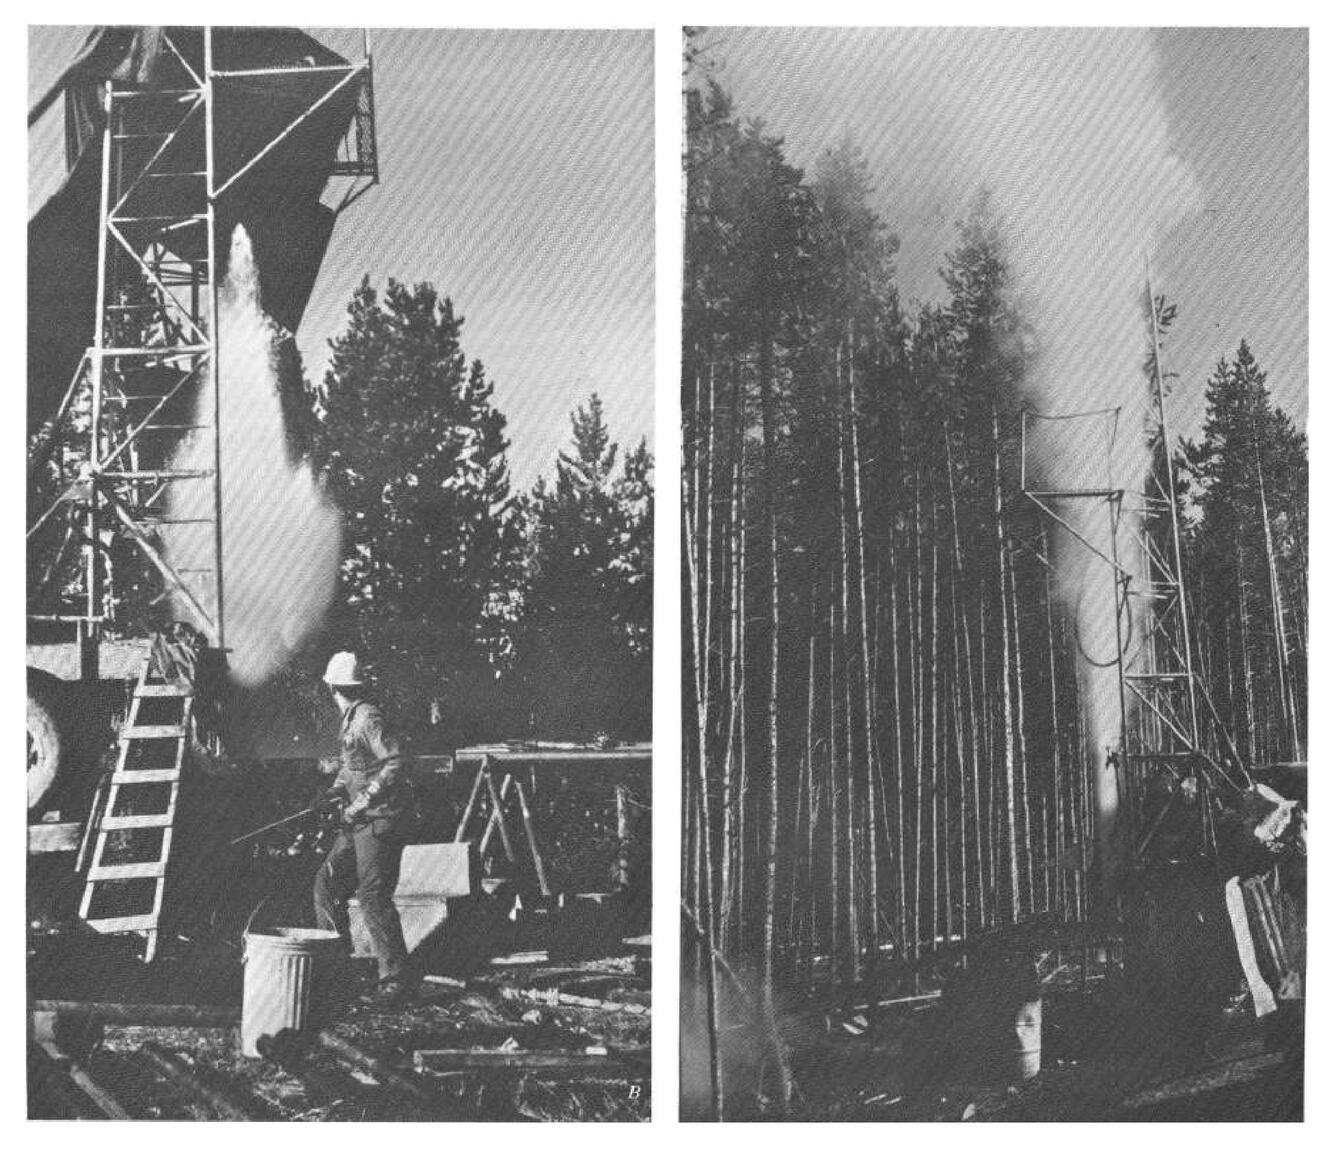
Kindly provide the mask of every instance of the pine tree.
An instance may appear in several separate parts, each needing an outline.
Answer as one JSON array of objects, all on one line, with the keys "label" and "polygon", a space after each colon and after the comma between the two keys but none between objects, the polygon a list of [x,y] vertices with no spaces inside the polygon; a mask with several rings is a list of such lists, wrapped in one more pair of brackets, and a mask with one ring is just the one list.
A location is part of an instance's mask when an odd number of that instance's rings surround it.
[{"label": "pine tree", "polygon": [[482,732],[499,671],[507,658],[518,597],[521,528],[510,496],[504,416],[491,404],[492,388],[479,361],[468,364],[460,340],[464,321],[429,283],[408,287],[391,279],[382,298],[366,278],[351,300],[347,330],[331,343],[333,353],[319,399],[312,455],[344,517],[345,539],[339,630],[345,643],[356,644],[377,665],[381,687],[413,719],[444,711],[458,737]]},{"label": "pine tree", "polygon": [[[1264,372],[1244,340],[1231,361],[1220,360],[1206,387],[1207,412],[1201,442],[1185,444],[1184,453],[1195,486],[1200,514],[1189,535],[1189,554],[1194,571],[1210,579],[1189,582],[1199,590],[1197,611],[1216,653],[1208,654],[1208,667],[1219,671],[1210,687],[1215,700],[1228,702],[1239,748],[1251,748],[1262,761],[1302,758],[1306,739],[1307,565],[1307,443],[1288,415],[1273,405]],[[1229,683],[1228,672],[1244,670],[1250,681]]]},{"label": "pine tree", "polygon": [[554,481],[539,480],[525,506],[529,535],[523,612],[517,648],[517,690],[524,714],[520,721],[537,736],[592,739],[601,732],[621,737],[649,736],[652,604],[652,460],[644,441],[617,466],[619,447],[610,440],[601,400],[595,395],[571,415],[573,449],[559,453]]}]

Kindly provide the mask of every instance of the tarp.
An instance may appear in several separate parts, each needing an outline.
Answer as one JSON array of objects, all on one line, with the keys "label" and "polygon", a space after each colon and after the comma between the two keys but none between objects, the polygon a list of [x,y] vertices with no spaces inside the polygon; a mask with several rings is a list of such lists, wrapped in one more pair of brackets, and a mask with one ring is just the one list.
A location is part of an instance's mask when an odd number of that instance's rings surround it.
[{"label": "tarp", "polygon": [[[28,262],[29,324],[29,434],[53,413],[93,337],[96,301],[103,120],[101,88],[108,79],[129,87],[180,88],[189,77],[172,46],[200,76],[203,66],[203,33],[199,28],[96,28],[50,93],[35,107],[34,116],[64,93],[67,179],[30,220]],[[216,216],[219,282],[225,274],[230,235],[239,222],[249,231],[259,273],[261,301],[266,312],[292,333],[299,325],[332,233],[334,212],[320,202],[338,146],[355,113],[357,86],[348,84],[221,197]],[[302,74],[224,79],[215,84],[215,183],[223,183],[332,86],[338,73]],[[214,65],[216,70],[243,70],[304,65],[331,66],[347,61],[298,29],[221,29],[214,29]],[[150,215],[159,196],[161,211],[171,212],[172,181],[159,181],[136,192],[136,213]]]}]

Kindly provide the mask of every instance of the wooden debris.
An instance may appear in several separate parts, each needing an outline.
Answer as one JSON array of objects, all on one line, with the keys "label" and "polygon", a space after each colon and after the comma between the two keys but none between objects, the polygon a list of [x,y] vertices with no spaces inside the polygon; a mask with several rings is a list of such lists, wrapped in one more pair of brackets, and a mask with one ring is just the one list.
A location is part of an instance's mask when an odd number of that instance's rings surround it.
[{"label": "wooden debris", "polygon": [[139,1052],[155,1067],[175,1083],[224,1118],[237,1121],[252,1121],[252,1115],[244,1104],[219,1090],[202,1082],[180,1058],[153,1041],[147,1041],[140,1047]]},{"label": "wooden debris", "polygon": [[112,1094],[94,1080],[85,1068],[52,1042],[39,1042],[38,1044],[56,1067],[88,1097],[108,1119],[128,1120],[131,1115]]},{"label": "wooden debris", "polygon": [[650,1007],[646,1005],[604,1000],[567,993],[554,988],[529,988],[499,987],[496,992],[502,999],[538,1002],[550,1006],[565,1005],[611,1012],[621,1012],[639,1015],[649,1015]]},{"label": "wooden debris", "polygon": [[440,1106],[440,1100],[425,1087],[397,1070],[385,1060],[370,1053],[329,1029],[324,1029],[318,1035],[318,1042],[356,1070],[360,1066],[379,1080],[415,1100],[436,1107]]},{"label": "wooden debris", "polygon": [[648,1068],[649,1054],[647,1049],[611,1052],[600,1049],[593,1052],[504,1049],[475,1050],[449,1049],[418,1050],[414,1052],[414,1067],[421,1072],[439,1075],[460,1074],[475,1071],[511,1070],[520,1072],[575,1073],[606,1073],[621,1076],[638,1075]]},{"label": "wooden debris", "polygon": [[1170,1080],[1135,1095],[1124,1102],[1124,1110],[1136,1110],[1224,1088],[1232,1084],[1245,1082],[1272,1070],[1286,1062],[1283,1054],[1270,1052],[1223,1064],[1201,1072]]},{"label": "wooden debris", "polygon": [[32,1004],[33,1014],[53,1014],[108,1024],[136,1026],[174,1026],[219,1027],[236,1026],[240,1021],[240,1011],[237,1007],[188,1005],[87,1002],[60,1000],[37,1000]]}]

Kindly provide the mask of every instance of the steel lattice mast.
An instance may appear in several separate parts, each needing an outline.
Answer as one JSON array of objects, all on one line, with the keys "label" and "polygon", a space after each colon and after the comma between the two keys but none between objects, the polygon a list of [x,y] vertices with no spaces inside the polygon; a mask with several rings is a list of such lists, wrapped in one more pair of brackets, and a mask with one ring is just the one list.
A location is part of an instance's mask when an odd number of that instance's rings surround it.
[{"label": "steel lattice mast", "polygon": [[[1103,832],[1101,874],[1107,883],[1118,865],[1107,858],[1121,857],[1135,869],[1151,863],[1153,838],[1174,811],[1186,805],[1200,807],[1203,852],[1213,851],[1209,798],[1213,789],[1240,789],[1250,784],[1246,769],[1207,692],[1194,661],[1192,627],[1183,576],[1182,535],[1173,453],[1166,415],[1159,315],[1147,265],[1146,289],[1152,337],[1151,377],[1141,426],[1153,456],[1141,491],[1135,492],[1113,484],[1111,461],[1120,409],[1052,417],[1027,412],[1022,415],[1022,492],[1056,525],[1070,533],[1111,570],[1113,582],[1112,608],[1117,651],[1110,665],[1116,667],[1120,725],[1119,743],[1100,772],[1108,777],[1103,785],[1113,792],[1117,813]],[[1104,419],[1115,429],[1108,439],[1110,482],[1103,488],[1067,488],[1031,485],[1032,470],[1026,468],[1027,434],[1037,420]],[[1109,540],[1095,539],[1087,527],[1095,521],[1075,511],[1077,506],[1107,505]],[[1119,539],[1135,542],[1131,559],[1119,555]],[[1204,740],[1208,730],[1216,738],[1213,745]]]},{"label": "steel lattice mast", "polygon": [[[108,553],[113,535],[129,539],[147,557],[174,601],[219,649],[226,646],[220,364],[218,321],[220,212],[248,189],[262,165],[278,163],[333,100],[349,101],[355,110],[334,158],[322,160],[322,175],[349,180],[337,211],[344,209],[377,182],[370,41],[363,33],[361,59],[335,64],[300,63],[283,67],[219,68],[214,28],[204,28],[199,53],[164,29],[153,83],[103,81],[96,303],[92,337],[53,419],[43,432],[41,449],[78,464],[79,484],[65,490],[29,525],[29,542],[57,523],[61,505],[82,506],[82,562],[75,601],[80,610],[30,615],[33,619],[77,626],[82,678],[98,677],[98,645],[113,604]],[[240,108],[233,94],[258,83],[285,83],[285,96],[301,100],[284,122],[222,170],[217,143],[222,132],[233,139]],[[167,534],[208,533],[211,547],[190,552],[211,558],[198,569],[181,568],[162,546]],[[182,468],[172,462],[182,437],[206,438],[211,447],[208,468]],[[190,509],[191,517],[172,516],[173,507]],[[202,388],[208,403],[193,403]],[[196,499],[176,502],[188,489]]]}]

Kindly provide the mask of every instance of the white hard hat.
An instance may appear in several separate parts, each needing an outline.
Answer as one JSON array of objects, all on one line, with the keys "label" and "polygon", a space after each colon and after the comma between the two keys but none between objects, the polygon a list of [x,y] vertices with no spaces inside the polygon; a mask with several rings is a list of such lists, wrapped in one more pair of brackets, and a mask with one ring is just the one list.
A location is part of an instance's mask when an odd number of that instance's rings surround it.
[{"label": "white hard hat", "polygon": [[356,655],[348,650],[334,653],[330,659],[323,679],[329,686],[362,686],[365,682],[362,669]]}]

